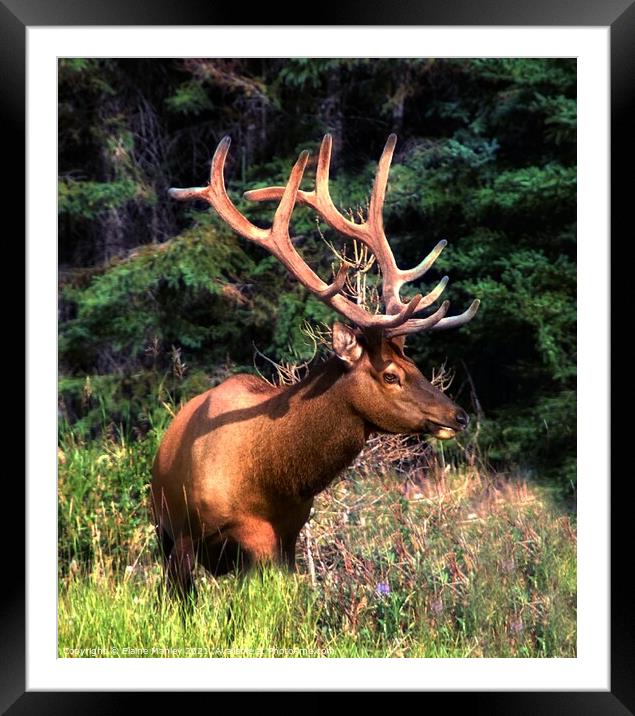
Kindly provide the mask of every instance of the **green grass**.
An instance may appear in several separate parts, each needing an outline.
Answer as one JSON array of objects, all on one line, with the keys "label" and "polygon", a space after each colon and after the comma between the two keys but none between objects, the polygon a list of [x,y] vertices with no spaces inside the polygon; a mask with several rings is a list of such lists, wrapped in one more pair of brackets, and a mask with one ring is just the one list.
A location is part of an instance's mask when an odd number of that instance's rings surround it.
[{"label": "green grass", "polygon": [[246,578],[230,576],[215,580],[200,570],[197,574],[198,595],[187,612],[162,594],[160,562],[148,510],[148,478],[160,431],[129,442],[114,434],[84,443],[66,432],[59,445],[59,579],[58,650],[59,656],[206,657],[214,656],[313,657],[572,657],[576,656],[576,540],[572,517],[553,505],[547,493],[517,478],[494,476],[467,464],[397,473],[382,469],[383,459],[360,459],[345,477],[316,499],[315,511],[298,544],[298,573],[293,575],[271,568]]}]

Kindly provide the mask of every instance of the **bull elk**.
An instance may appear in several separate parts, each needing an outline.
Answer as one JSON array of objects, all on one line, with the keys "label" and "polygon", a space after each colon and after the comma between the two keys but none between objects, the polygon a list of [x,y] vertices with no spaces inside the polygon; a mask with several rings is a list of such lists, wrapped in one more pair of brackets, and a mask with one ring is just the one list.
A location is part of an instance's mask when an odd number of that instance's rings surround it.
[{"label": "bull elk", "polygon": [[[235,375],[183,405],[167,430],[154,461],[151,490],[155,522],[163,551],[167,583],[183,594],[192,587],[192,573],[196,560],[215,576],[272,560],[294,568],[297,536],[308,518],[313,501],[360,452],[371,433],[426,433],[441,439],[451,438],[468,425],[468,414],[433,386],[403,352],[406,335],[461,326],[473,318],[479,306],[478,299],[461,315],[447,318],[448,300],[426,318],[418,314],[435,302],[449,280],[445,276],[430,293],[404,301],[399,294],[404,284],[423,277],[447,243],[442,240],[418,266],[407,271],[398,268],[384,231],[382,211],[396,136],[390,135],[380,160],[365,222],[355,223],[337,210],[329,194],[329,171],[332,137],[326,134],[320,146],[314,191],[299,190],[309,154],[302,151],[285,186],[246,191],[246,198],[257,201],[280,200],[270,229],[258,228],[237,210],[225,190],[224,167],[230,143],[228,136],[219,143],[212,161],[210,182],[206,188],[169,189],[170,196],[179,200],[205,199],[235,232],[271,252],[304,287],[355,326],[334,322],[332,329],[332,357],[312,370],[304,380],[288,387],[275,387],[250,374]],[[343,263],[331,284],[325,283],[298,254],[289,236],[289,220],[296,203],[310,207],[334,230],[365,245],[374,254],[382,277],[383,314],[369,312],[342,294],[349,267]]]}]

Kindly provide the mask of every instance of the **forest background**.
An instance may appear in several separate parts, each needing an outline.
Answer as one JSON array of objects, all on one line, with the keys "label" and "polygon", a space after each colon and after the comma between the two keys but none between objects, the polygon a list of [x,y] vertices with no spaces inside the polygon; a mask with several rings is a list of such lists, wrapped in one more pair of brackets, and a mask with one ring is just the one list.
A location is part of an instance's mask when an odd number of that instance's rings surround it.
[{"label": "forest background", "polygon": [[[59,653],[65,657],[82,642],[111,645],[139,644],[257,646],[261,644],[326,649],[333,655],[484,656],[573,656],[576,642],[576,61],[561,59],[60,59],[58,63],[59,277]],[[449,244],[423,281],[407,290],[426,293],[447,273],[451,315],[464,311],[474,297],[482,301],[477,317],[461,329],[417,335],[408,340],[408,353],[427,376],[454,376],[447,392],[473,416],[468,431],[452,442],[372,443],[342,480],[321,496],[299,547],[300,578],[245,586],[207,581],[194,629],[155,597],[162,574],[147,504],[150,467],[159,440],[179,404],[237,372],[257,372],[276,379],[275,363],[291,368],[312,359],[315,346],[308,333],[328,327],[336,316],[295,282],[271,255],[232,233],[206,205],[173,202],[167,188],[205,185],[214,148],[224,135],[233,138],[226,173],[229,192],[241,210],[260,226],[270,226],[273,206],[242,200],[244,190],[284,183],[299,152],[308,148],[314,157],[326,131],[334,137],[331,192],[341,210],[365,211],[380,151],[391,131],[399,135],[384,210],[386,232],[400,267],[414,266],[443,238]],[[326,281],[339,265],[323,238],[341,250],[346,244],[305,208],[295,208],[292,224],[295,247]],[[222,616],[229,600],[237,621],[229,628]],[[311,189],[313,163],[302,185]]]},{"label": "forest background", "polygon": [[[152,60],[68,59],[59,65],[59,357],[61,417],[77,431],[94,435],[106,422],[144,432],[154,411],[161,410],[161,384],[176,402],[235,370],[253,370],[254,348],[277,361],[305,360],[312,350],[301,330],[304,320],[329,323],[333,315],[301,288],[271,256],[233,235],[211,212],[169,201],[167,188],[205,184],[212,152],[222,136],[233,137],[227,180],[235,198],[251,187],[285,183],[290,167],[301,149],[315,150],[325,131],[334,134],[333,190],[337,205],[355,210],[366,205],[376,162],[389,132],[399,136],[385,209],[387,233],[400,266],[414,265],[443,237],[450,243],[425,281],[431,287],[447,272],[452,280],[446,292],[457,313],[478,296],[482,303],[477,319],[461,330],[424,335],[408,342],[411,357],[425,369],[446,363],[455,373],[452,395],[480,418],[479,444],[494,465],[518,467],[570,496],[575,492],[576,270],[576,60],[554,59],[466,60],[330,60]],[[294,223],[298,246],[322,276],[328,277],[334,259],[321,240],[312,213],[296,209]],[[270,220],[272,206],[243,202],[238,205],[263,226]],[[174,375],[175,361],[187,366],[186,373],[166,387],[166,375]]]}]

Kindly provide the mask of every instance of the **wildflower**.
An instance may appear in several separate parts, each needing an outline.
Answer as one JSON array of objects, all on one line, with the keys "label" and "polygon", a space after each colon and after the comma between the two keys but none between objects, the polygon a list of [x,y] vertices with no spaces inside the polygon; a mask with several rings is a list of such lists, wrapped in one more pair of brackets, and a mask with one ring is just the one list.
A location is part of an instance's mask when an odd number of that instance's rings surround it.
[{"label": "wildflower", "polygon": [[376,590],[375,588],[376,593],[380,596],[388,596],[391,592],[390,587],[388,583],[381,582],[376,585]]}]

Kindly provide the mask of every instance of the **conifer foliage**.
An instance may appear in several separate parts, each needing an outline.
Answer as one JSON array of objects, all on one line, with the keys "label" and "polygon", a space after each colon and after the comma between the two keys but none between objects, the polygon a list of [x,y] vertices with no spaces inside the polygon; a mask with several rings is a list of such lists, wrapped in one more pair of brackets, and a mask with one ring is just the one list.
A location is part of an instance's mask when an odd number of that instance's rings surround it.
[{"label": "conifer foliage", "polygon": [[[268,254],[233,235],[206,207],[178,205],[167,198],[168,187],[204,184],[216,143],[227,134],[233,141],[227,173],[228,188],[241,209],[262,226],[271,220],[272,206],[248,203],[240,198],[246,189],[286,182],[288,171],[301,149],[315,151],[324,132],[334,136],[332,193],[339,208],[364,211],[377,159],[390,131],[399,135],[385,206],[386,231],[400,266],[414,265],[442,238],[450,244],[420,288],[429,290],[447,272],[451,280],[447,293],[457,313],[474,297],[482,299],[478,317],[460,330],[414,337],[408,351],[424,370],[445,363],[457,373],[450,392],[478,418],[480,448],[496,467],[521,467],[570,493],[575,486],[576,284],[576,60],[543,59],[63,59],[59,65],[59,107],[60,409],[64,421],[94,435],[109,421],[142,430],[168,392],[173,400],[187,397],[237,370],[253,370],[254,347],[279,361],[308,359],[312,349],[301,331],[303,321],[330,323],[328,310],[305,293]],[[306,209],[296,209],[293,224],[297,247],[323,277],[328,277],[334,258],[321,238],[344,245]]]}]

